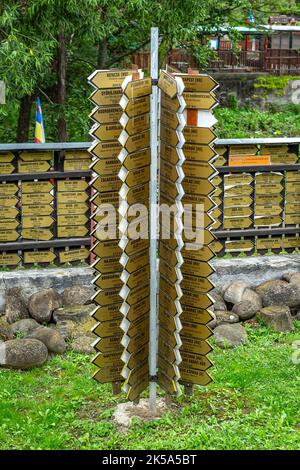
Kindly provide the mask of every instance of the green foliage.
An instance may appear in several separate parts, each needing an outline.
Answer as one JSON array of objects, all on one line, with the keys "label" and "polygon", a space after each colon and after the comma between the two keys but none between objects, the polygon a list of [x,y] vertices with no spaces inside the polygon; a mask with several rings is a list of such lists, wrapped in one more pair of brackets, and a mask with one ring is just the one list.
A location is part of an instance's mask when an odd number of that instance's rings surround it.
[{"label": "green foliage", "polygon": [[295,322],[296,330],[288,334],[273,333],[261,326],[258,330],[248,329],[249,343],[234,350],[220,350],[217,346],[210,356],[214,363],[212,374],[215,381],[207,387],[196,387],[193,397],[181,397],[175,401],[171,410],[158,420],[146,423],[137,419],[127,434],[120,433],[111,419],[117,403],[124,401],[124,396],[112,396],[110,384],[102,385],[96,384],[91,378],[93,368],[88,357],[72,353],[50,359],[43,367],[24,372],[0,369],[0,449],[115,449],[290,449],[299,449],[299,365],[293,364],[291,357],[293,351],[292,342],[299,338],[300,324]]}]

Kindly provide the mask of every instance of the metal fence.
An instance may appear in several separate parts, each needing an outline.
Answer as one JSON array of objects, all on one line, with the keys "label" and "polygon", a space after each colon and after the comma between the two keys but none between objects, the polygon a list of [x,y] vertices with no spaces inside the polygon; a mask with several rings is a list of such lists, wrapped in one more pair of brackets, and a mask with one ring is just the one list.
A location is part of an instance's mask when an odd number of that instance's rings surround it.
[{"label": "metal fence", "polygon": [[90,186],[89,188],[91,158],[87,151],[88,143],[60,144],[0,144],[0,267],[8,267],[42,265],[55,265],[72,264],[87,260],[89,256],[90,234]]}]

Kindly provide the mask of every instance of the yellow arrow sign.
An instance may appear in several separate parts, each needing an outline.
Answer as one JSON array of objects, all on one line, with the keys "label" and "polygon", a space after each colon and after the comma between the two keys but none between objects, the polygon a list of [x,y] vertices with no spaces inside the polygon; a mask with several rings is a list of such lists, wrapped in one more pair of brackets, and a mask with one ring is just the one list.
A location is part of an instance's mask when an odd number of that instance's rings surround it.
[{"label": "yellow arrow sign", "polygon": [[127,282],[126,280],[126,285],[131,289],[135,288],[143,283],[145,279],[149,280],[150,274],[150,272],[149,265],[146,265],[129,275]]},{"label": "yellow arrow sign", "polygon": [[67,180],[58,180],[57,184],[57,188],[59,192],[62,191],[83,191],[87,189],[88,188],[88,184],[86,180],[78,179],[79,180],[74,179],[71,179]]},{"label": "yellow arrow sign", "polygon": [[50,230],[41,228],[23,228],[22,234],[23,238],[23,239],[40,240],[47,241],[53,238],[53,234]]},{"label": "yellow arrow sign", "polygon": [[0,207],[0,219],[13,219],[18,215],[18,211],[16,208],[12,207]]},{"label": "yellow arrow sign", "polygon": [[203,127],[204,128],[192,127],[185,127],[183,131],[183,134],[185,138],[187,143],[202,144],[210,144],[216,140],[216,134],[211,129]]},{"label": "yellow arrow sign", "polygon": [[126,397],[129,400],[134,402],[140,396],[141,392],[147,388],[149,381],[149,376],[148,372],[141,377],[140,377],[134,385],[135,386],[130,387]]},{"label": "yellow arrow sign", "polygon": [[52,202],[53,198],[52,194],[48,193],[24,193],[26,194],[22,194],[22,204],[27,204],[25,205],[34,204],[48,204]]},{"label": "yellow arrow sign", "polygon": [[198,369],[204,371],[208,369],[213,365],[212,363],[207,357],[192,353],[184,352],[181,353],[182,359],[182,366],[188,368],[193,368]]},{"label": "yellow arrow sign", "polygon": [[149,113],[145,114],[138,115],[128,119],[126,124],[124,120],[124,128],[126,132],[130,135],[132,135],[142,131],[146,131],[150,126],[150,122]]},{"label": "yellow arrow sign", "polygon": [[[22,182],[22,194],[37,193],[46,193],[50,192],[53,188],[53,184],[49,181],[37,181],[35,182]],[[60,182],[59,180],[58,185]]]},{"label": "yellow arrow sign", "polygon": [[19,226],[19,222],[17,220],[13,219],[1,219],[0,222],[0,229],[6,229],[11,230],[15,229]]},{"label": "yellow arrow sign", "polygon": [[203,205],[203,208],[205,212],[207,212],[214,207],[214,203],[212,201],[209,197],[199,195],[191,194],[185,194],[182,199],[183,204],[196,204]]},{"label": "yellow arrow sign", "polygon": [[[121,274],[121,270],[116,272],[104,272],[98,275],[93,282],[95,285],[101,289],[115,289],[117,288],[121,289],[123,285],[123,283],[120,278]],[[120,266],[119,263],[116,267],[117,270],[120,270]],[[93,265],[93,269],[97,269],[97,266]]]},{"label": "yellow arrow sign", "polygon": [[142,97],[131,100],[131,99],[125,102],[123,109],[124,111],[130,118],[141,114],[148,113],[150,112],[150,100],[149,96],[142,96]]},{"label": "yellow arrow sign", "polygon": [[5,230],[0,230],[0,241],[2,242],[6,242],[15,241],[19,238],[20,234],[15,230],[9,230],[3,229]]},{"label": "yellow arrow sign", "polygon": [[186,158],[187,161],[191,161],[198,162],[196,161],[205,162],[209,162],[216,154],[212,148],[208,145],[193,145],[189,143],[185,143],[183,147],[184,154]]},{"label": "yellow arrow sign", "polygon": [[120,119],[122,114],[122,110],[120,106],[119,105],[115,106],[97,107],[91,112],[90,117],[90,118],[96,122],[100,124],[111,123],[118,123]]},{"label": "yellow arrow sign", "polygon": [[62,203],[58,204],[57,209],[57,211],[59,215],[68,214],[84,214],[88,211],[88,206],[84,203],[74,203],[70,202],[72,203]]},{"label": "yellow arrow sign", "polygon": [[19,161],[18,164],[18,171],[21,173],[42,172],[46,172],[50,169],[51,165],[46,161],[37,161],[29,162]]},{"label": "yellow arrow sign", "polygon": [[166,109],[175,113],[177,113],[180,109],[181,113],[184,110],[185,106],[185,102],[182,97],[176,96],[173,98],[168,97],[166,94],[162,93],[161,102],[162,107]]},{"label": "yellow arrow sign", "polygon": [[195,259],[195,260],[208,262],[209,261],[215,256],[214,254],[208,246],[204,246],[204,247],[198,250],[186,250],[186,248],[183,248],[181,252],[181,253],[185,260],[186,258]]},{"label": "yellow arrow sign", "polygon": [[99,158],[110,158],[117,157],[119,154],[122,148],[121,144],[118,142],[97,142],[96,144],[91,147],[90,152],[95,156]]},{"label": "yellow arrow sign", "polygon": [[102,322],[97,325],[92,329],[93,333],[100,337],[104,337],[115,336],[119,335],[120,331],[120,323],[117,319],[112,321]]},{"label": "yellow arrow sign", "polygon": [[123,163],[123,166],[128,170],[134,170],[141,167],[145,166],[150,165],[150,159],[151,155],[150,152],[150,148],[147,148],[131,154],[128,154]]},{"label": "yellow arrow sign", "polygon": [[251,205],[253,201],[251,197],[246,195],[246,196],[228,196],[224,198],[224,207],[228,207],[233,206],[237,207],[238,206],[249,206]]},{"label": "yellow arrow sign", "polygon": [[213,303],[213,302],[209,295],[193,291],[188,291],[190,290],[183,289],[183,295],[181,300],[182,304],[183,305],[187,305],[198,308],[205,309],[209,308]]},{"label": "yellow arrow sign", "polygon": [[246,251],[251,251],[254,247],[253,243],[249,240],[240,240],[236,241],[226,241],[225,244],[225,251],[227,252]]},{"label": "yellow arrow sign", "polygon": [[180,366],[181,379],[180,381],[204,386],[210,384],[208,383],[212,382],[212,378],[204,371],[203,371],[182,366]]},{"label": "yellow arrow sign", "polygon": [[56,257],[55,253],[52,252],[54,251],[48,250],[42,250],[38,251],[34,251],[30,252],[25,251],[24,254],[24,262],[27,263],[50,263],[54,261]]},{"label": "yellow arrow sign", "polygon": [[147,297],[147,296],[135,303],[136,304],[131,305],[126,315],[126,319],[129,321],[133,321],[149,312],[150,304],[149,297]]},{"label": "yellow arrow sign", "polygon": [[179,117],[177,113],[175,113],[171,112],[164,108],[161,108],[161,121],[163,125],[171,128],[175,130],[176,130],[181,123]]},{"label": "yellow arrow sign", "polygon": [[84,248],[81,248],[77,249],[71,249],[59,252],[59,257],[60,263],[65,263],[75,261],[83,261],[89,256],[89,252],[88,249]]},{"label": "yellow arrow sign", "polygon": [[152,81],[150,77],[144,79],[132,81],[127,84],[125,88],[124,92],[128,99],[134,99],[138,98],[142,96],[150,95],[152,91]]},{"label": "yellow arrow sign", "polygon": [[70,192],[66,191],[65,192],[61,192],[57,193],[57,200],[58,204],[65,203],[77,203],[84,202],[88,199],[88,195],[84,192],[80,191],[74,191]]},{"label": "yellow arrow sign", "polygon": [[25,228],[29,228],[42,227],[46,228],[51,227],[51,226],[54,222],[54,221],[51,216],[45,216],[42,215],[38,216],[28,216],[22,217],[22,227]]},{"label": "yellow arrow sign", "polygon": [[0,206],[5,207],[15,206],[18,201],[18,198],[14,196],[10,195],[0,195]]},{"label": "yellow arrow sign", "polygon": [[281,183],[283,179],[283,175],[282,174],[268,173],[270,174],[267,173],[263,174],[257,174],[255,178],[256,185],[263,186],[261,185],[270,184],[279,184]]},{"label": "yellow arrow sign", "polygon": [[179,152],[181,152],[181,150],[166,144],[165,142],[161,141],[160,149],[160,153],[161,157],[162,158],[169,163],[175,166],[178,162],[180,157]]},{"label": "yellow arrow sign", "polygon": [[224,228],[227,229],[238,229],[249,228],[252,224],[252,220],[248,217],[242,218],[236,217],[238,218],[228,218],[224,219]]},{"label": "yellow arrow sign", "polygon": [[129,205],[132,205],[137,203],[141,203],[145,201],[149,198],[149,185],[144,185],[143,183],[143,185],[135,187],[129,189],[128,193],[126,194],[126,198]]},{"label": "yellow arrow sign", "polygon": [[0,195],[3,196],[8,196],[16,194],[17,190],[18,192],[18,187],[17,185],[12,183],[10,184],[7,183],[3,184],[0,183]]},{"label": "yellow arrow sign", "polygon": [[12,174],[15,169],[15,168],[12,164],[8,163],[4,163],[0,162],[0,173],[3,174]]},{"label": "yellow arrow sign", "polygon": [[183,321],[202,324],[205,325],[211,321],[213,317],[209,310],[198,309],[192,307],[186,306],[180,317],[180,320]]},{"label": "yellow arrow sign", "polygon": [[130,187],[136,186],[138,185],[145,184],[149,181],[150,177],[150,169],[149,165],[144,167],[135,169],[136,170],[129,171],[125,179],[125,183]]},{"label": "yellow arrow sign", "polygon": [[89,159],[85,160],[82,159],[78,160],[65,160],[64,163],[64,171],[88,171],[91,162]]},{"label": "yellow arrow sign", "polygon": [[194,276],[187,274],[185,274],[183,279],[181,283],[181,288],[194,290],[206,293],[210,292],[214,287],[214,286],[208,279],[198,276]]},{"label": "yellow arrow sign", "polygon": [[87,217],[83,214],[71,214],[69,215],[59,215],[57,218],[57,223],[59,226],[72,225],[76,224],[81,225],[85,225],[88,221],[88,217]]},{"label": "yellow arrow sign", "polygon": [[81,237],[86,236],[89,230],[86,226],[65,226],[63,227],[58,227],[57,232],[59,238],[70,237]]},{"label": "yellow arrow sign", "polygon": [[183,169],[185,176],[185,177],[208,178],[214,174],[215,173],[215,169],[207,162],[197,162],[185,161],[183,165]]},{"label": "yellow arrow sign", "polygon": [[121,270],[121,266],[119,262],[119,257],[115,258],[105,257],[107,258],[103,258],[96,260],[92,267],[101,273],[110,273]]},{"label": "yellow arrow sign", "polygon": [[298,155],[297,155],[294,153],[287,153],[289,154],[281,155],[272,155],[271,158],[271,164],[294,164],[298,162]]},{"label": "yellow arrow sign", "polygon": [[136,72],[132,70],[123,70],[98,70],[92,73],[88,78],[89,82],[96,87],[103,89],[120,87],[126,77]]},{"label": "yellow arrow sign", "polygon": [[92,316],[96,321],[103,322],[101,321],[119,320],[120,324],[123,318],[123,314],[120,313],[120,309],[122,304],[120,301],[120,303],[111,305],[108,305],[104,307],[96,307],[92,313]]},{"label": "yellow arrow sign", "polygon": [[257,153],[258,149],[259,148],[255,145],[233,145],[229,147],[229,155],[245,155],[249,154],[250,155],[254,155]]},{"label": "yellow arrow sign", "polygon": [[20,152],[19,156],[23,161],[27,162],[40,161],[38,162],[45,161],[51,161],[52,159],[52,152],[50,151],[27,151],[23,151],[21,152]]},{"label": "yellow arrow sign", "polygon": [[208,342],[197,338],[188,337],[186,336],[187,337],[182,337],[182,343],[183,343],[181,348],[180,351],[184,352],[197,353],[195,354],[205,355],[212,351],[212,348]]},{"label": "yellow arrow sign", "polygon": [[[274,216],[282,214],[283,208],[279,206],[255,206],[255,216]],[[287,207],[286,209],[286,213],[288,213]]]},{"label": "yellow arrow sign", "polygon": [[89,152],[86,150],[76,150],[72,149],[74,150],[69,150],[65,151],[65,160],[89,160],[90,158]]},{"label": "yellow arrow sign", "polygon": [[200,276],[205,278],[211,275],[214,271],[214,270],[208,263],[204,262],[200,262],[196,260],[186,259],[185,259],[183,264],[181,268],[182,273],[189,275]]},{"label": "yellow arrow sign", "polygon": [[119,172],[121,165],[119,161],[115,157],[111,158],[100,159],[93,163],[92,167],[92,171],[100,175],[110,175]]},{"label": "yellow arrow sign", "polygon": [[256,194],[263,195],[267,193],[268,194],[277,194],[277,195],[282,192],[283,188],[283,186],[282,185],[278,183],[274,183],[274,184],[263,185],[259,186],[257,185],[255,189],[256,193]]},{"label": "yellow arrow sign", "polygon": [[210,110],[214,108],[218,103],[218,100],[209,93],[193,92],[184,92],[183,97],[186,103],[186,107],[189,109],[195,109]]},{"label": "yellow arrow sign", "polygon": [[209,195],[215,188],[213,184],[208,180],[207,179],[193,178],[185,177],[183,181],[183,186],[185,193],[190,194],[196,194]]},{"label": "yellow arrow sign", "polygon": [[149,295],[149,285],[145,285],[147,286],[140,286],[130,292],[126,300],[126,302],[130,305],[132,305],[139,302],[141,300]]},{"label": "yellow arrow sign", "polygon": [[108,367],[110,366],[114,366],[119,367],[124,365],[120,358],[120,354],[118,350],[117,352],[107,353],[104,354],[100,353],[93,359],[92,363],[100,368]]},{"label": "yellow arrow sign", "polygon": [[180,77],[183,81],[185,87],[185,91],[200,92],[209,92],[213,91],[218,87],[218,83],[211,77],[208,75],[199,75],[185,74],[179,73],[181,74],[176,74],[176,76]]},{"label": "yellow arrow sign", "polygon": [[15,157],[15,155],[11,152],[0,152],[0,158],[1,162],[6,162],[4,163],[11,162]]},{"label": "yellow arrow sign", "polygon": [[122,253],[122,249],[118,246],[119,240],[107,240],[103,241],[100,241],[93,246],[91,251],[97,256],[100,258],[105,257],[120,257]]},{"label": "yellow arrow sign", "polygon": [[122,332],[119,336],[113,337],[109,337],[100,339],[94,346],[96,350],[97,350],[104,353],[121,351],[120,352],[120,356],[121,356],[123,349],[122,345],[121,344],[121,340],[123,335]]},{"label": "yellow arrow sign", "polygon": [[96,127],[92,129],[91,134],[93,137],[102,141],[110,141],[118,139],[119,136],[122,130],[122,128],[121,124],[117,123],[108,123],[104,124],[101,124]]},{"label": "yellow arrow sign", "polygon": [[178,87],[176,79],[171,75],[164,71],[161,71],[159,78],[158,83],[159,88],[168,96],[171,98],[174,98],[178,92]]},{"label": "yellow arrow sign", "polygon": [[92,94],[89,99],[96,105],[99,106],[104,106],[119,105],[119,102],[122,96],[122,89],[121,87],[119,88],[101,89],[95,90]]},{"label": "yellow arrow sign", "polygon": [[128,152],[129,153],[136,152],[144,148],[149,147],[150,143],[150,132],[151,131],[147,130],[142,132],[135,135],[129,136],[126,131],[123,131],[119,139],[120,142],[123,146]]},{"label": "yellow arrow sign", "polygon": [[[271,216],[269,217],[255,217],[254,224],[256,226],[276,226],[281,224],[282,222],[282,218],[279,216]],[[288,224],[292,222],[288,222],[289,215],[286,215],[285,221],[287,225]]]},{"label": "yellow arrow sign", "polygon": [[230,195],[235,196],[233,195],[239,196],[248,195],[252,194],[253,190],[253,187],[249,184],[245,185],[243,185],[227,186],[224,192],[224,196],[226,197]]},{"label": "yellow arrow sign", "polygon": [[[224,178],[224,184],[227,191],[227,186],[244,185],[248,185],[252,183],[253,179],[252,175],[244,173],[245,174],[237,174],[225,175]],[[237,189],[240,191],[240,188]]]},{"label": "yellow arrow sign", "polygon": [[11,266],[19,264],[19,263],[21,260],[20,256],[15,253],[7,253],[5,254],[1,253],[0,256],[0,265],[3,266]]},{"label": "yellow arrow sign", "polygon": [[176,146],[180,147],[182,146],[184,141],[182,138],[182,133],[178,132],[173,129],[166,127],[162,125],[161,127],[161,131],[160,135],[161,139],[167,143],[169,145],[176,147]]},{"label": "yellow arrow sign", "polygon": [[227,217],[248,217],[252,215],[252,208],[248,207],[226,207],[228,208],[224,208],[224,216]]},{"label": "yellow arrow sign", "polygon": [[93,376],[93,377],[97,382],[102,383],[107,383],[112,382],[123,381],[123,378],[121,377],[122,365],[117,365],[119,366],[112,366],[103,368],[97,371]]},{"label": "yellow arrow sign", "polygon": [[124,267],[128,273],[132,273],[143,267],[149,263],[149,251],[147,248],[145,251],[139,252],[130,256],[126,264]]},{"label": "yellow arrow sign", "polygon": [[91,183],[92,187],[97,191],[102,192],[115,191],[119,191],[122,185],[122,181],[119,179],[118,175],[110,175],[106,176],[97,176]]}]

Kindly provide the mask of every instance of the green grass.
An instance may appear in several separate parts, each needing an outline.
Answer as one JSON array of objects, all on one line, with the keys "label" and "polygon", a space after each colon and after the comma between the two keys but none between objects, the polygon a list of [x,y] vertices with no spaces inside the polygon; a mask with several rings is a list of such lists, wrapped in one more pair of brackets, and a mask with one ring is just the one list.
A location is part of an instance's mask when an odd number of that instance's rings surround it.
[{"label": "green grass", "polygon": [[223,351],[216,347],[211,356],[214,362],[213,375],[214,381],[209,387],[196,387],[193,397],[188,398],[183,396],[174,401],[173,409],[157,421],[144,423],[137,419],[127,434],[120,433],[112,421],[112,415],[118,402],[124,401],[124,396],[112,397],[111,385],[99,385],[90,378],[93,368],[88,357],[69,353],[65,356],[51,358],[44,367],[25,372],[0,369],[0,449],[199,449],[300,449],[300,366],[292,363],[293,341],[300,338],[300,322],[297,322],[295,332],[288,334],[270,333],[264,326],[257,330],[248,330],[249,343],[235,350]]}]

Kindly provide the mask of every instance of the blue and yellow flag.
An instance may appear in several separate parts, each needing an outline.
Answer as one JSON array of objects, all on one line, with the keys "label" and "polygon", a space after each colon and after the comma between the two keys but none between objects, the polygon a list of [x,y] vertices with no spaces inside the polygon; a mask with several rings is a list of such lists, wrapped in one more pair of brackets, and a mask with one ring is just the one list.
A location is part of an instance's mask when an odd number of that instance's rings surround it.
[{"label": "blue and yellow flag", "polygon": [[36,105],[35,122],[34,143],[45,143],[45,134],[43,120],[41,105],[41,102],[38,96],[36,99]]}]

